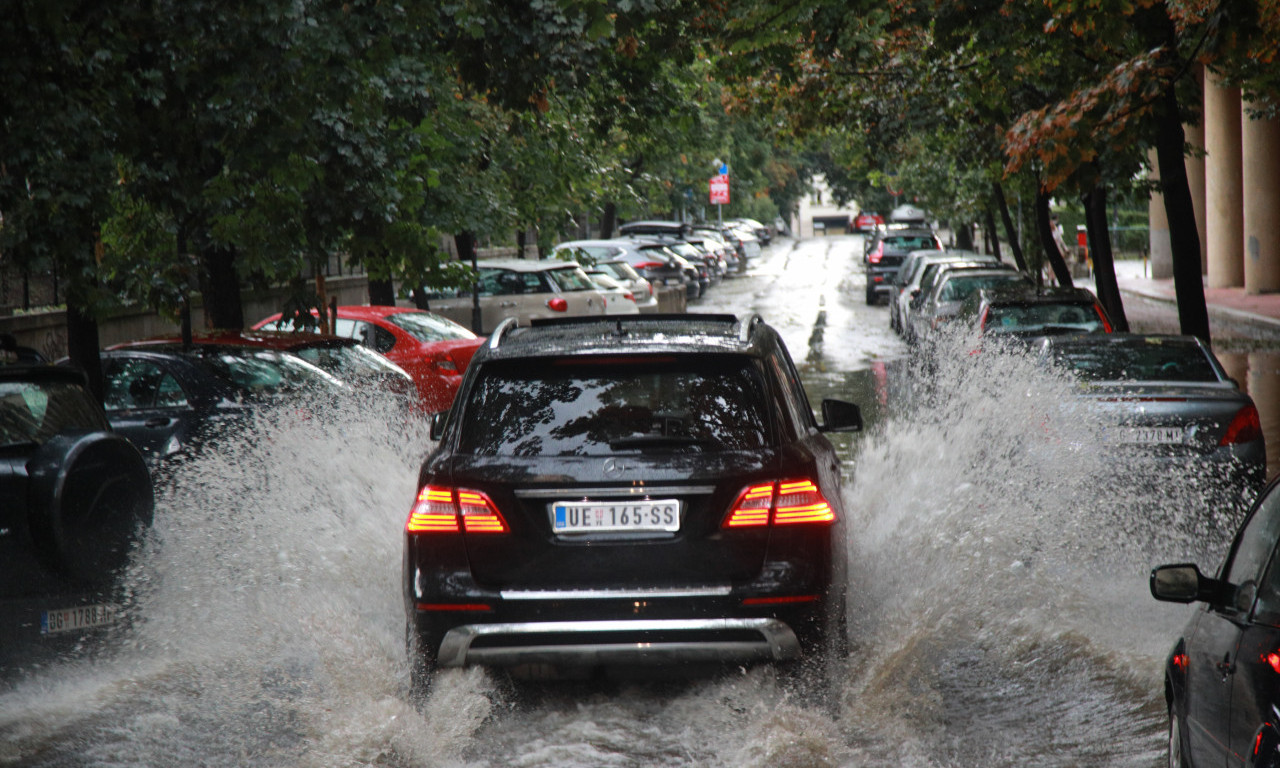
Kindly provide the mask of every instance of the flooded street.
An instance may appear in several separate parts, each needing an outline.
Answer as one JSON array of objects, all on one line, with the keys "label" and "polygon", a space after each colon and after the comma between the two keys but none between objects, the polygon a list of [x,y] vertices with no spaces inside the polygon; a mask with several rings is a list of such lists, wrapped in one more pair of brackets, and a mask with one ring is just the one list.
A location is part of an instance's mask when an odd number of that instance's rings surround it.
[{"label": "flooded street", "polygon": [[[374,402],[326,420],[287,414],[263,421],[244,440],[182,468],[159,495],[154,534],[132,571],[135,622],[95,657],[8,673],[0,686],[0,766],[956,766],[1162,766],[1166,733],[1161,666],[1190,609],[1155,602],[1148,593],[1147,573],[1154,564],[1192,560],[1215,569],[1235,520],[1207,509],[1193,491],[1151,488],[1149,467],[1108,465],[1095,449],[1103,424],[1073,398],[1071,383],[1018,356],[949,354],[922,361],[890,331],[885,307],[864,304],[860,236],[777,244],[745,275],[720,281],[691,311],[760,314],[783,335],[814,403],[831,396],[860,403],[867,426],[860,436],[836,435],[845,462],[853,649],[848,660],[830,669],[780,670],[766,666],[667,677],[518,684],[479,669],[446,670],[421,709],[409,703],[400,582],[402,531],[428,435]],[[1280,345],[1223,339],[1217,348],[1230,373],[1255,394],[1271,449],[1269,476],[1280,466]],[[1049,412],[1056,418],[1054,440],[1037,439]]]}]

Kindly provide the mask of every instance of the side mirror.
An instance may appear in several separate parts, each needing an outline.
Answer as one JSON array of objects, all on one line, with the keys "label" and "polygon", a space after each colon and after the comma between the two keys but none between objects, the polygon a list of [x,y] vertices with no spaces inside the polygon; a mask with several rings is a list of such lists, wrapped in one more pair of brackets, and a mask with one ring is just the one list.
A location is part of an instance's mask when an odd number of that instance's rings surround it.
[{"label": "side mirror", "polygon": [[442,438],[444,432],[444,428],[448,421],[449,411],[444,411],[431,414],[430,418],[430,430],[429,435],[431,440],[438,441]]},{"label": "side mirror", "polygon": [[844,401],[832,399],[824,399],[821,404],[823,423],[820,431],[827,432],[846,432],[861,431],[863,427],[862,419],[859,407],[855,404]]},{"label": "side mirror", "polygon": [[1187,603],[1199,601],[1214,603],[1221,595],[1223,584],[1217,580],[1205,577],[1195,564],[1163,565],[1152,570],[1149,581],[1151,594],[1158,600],[1170,602]]}]

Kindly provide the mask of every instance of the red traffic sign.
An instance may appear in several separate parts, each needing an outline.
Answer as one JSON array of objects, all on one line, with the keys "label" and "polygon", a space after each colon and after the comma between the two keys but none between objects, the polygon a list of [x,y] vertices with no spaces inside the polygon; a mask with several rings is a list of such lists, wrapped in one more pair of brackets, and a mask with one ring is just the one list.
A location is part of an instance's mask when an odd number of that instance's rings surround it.
[{"label": "red traffic sign", "polygon": [[727,174],[721,174],[711,177],[709,184],[709,198],[711,204],[728,204],[730,201],[729,182],[729,178]]}]

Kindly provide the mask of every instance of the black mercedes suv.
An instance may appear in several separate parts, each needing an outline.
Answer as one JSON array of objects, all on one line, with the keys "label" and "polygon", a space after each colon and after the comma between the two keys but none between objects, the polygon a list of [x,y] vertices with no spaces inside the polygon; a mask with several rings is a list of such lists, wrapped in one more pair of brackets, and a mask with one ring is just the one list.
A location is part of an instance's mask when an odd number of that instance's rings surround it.
[{"label": "black mercedes suv", "polygon": [[451,410],[434,423],[438,445],[421,466],[417,498],[406,523],[403,582],[410,658],[419,691],[433,666],[479,665],[560,669],[618,665],[798,659],[841,640],[844,574],[843,507],[838,457],[824,432],[860,430],[861,416],[855,404],[824,399],[822,426],[816,422],[791,359],[778,334],[758,317],[687,314],[535,321],[529,328],[502,323],[472,360]]}]

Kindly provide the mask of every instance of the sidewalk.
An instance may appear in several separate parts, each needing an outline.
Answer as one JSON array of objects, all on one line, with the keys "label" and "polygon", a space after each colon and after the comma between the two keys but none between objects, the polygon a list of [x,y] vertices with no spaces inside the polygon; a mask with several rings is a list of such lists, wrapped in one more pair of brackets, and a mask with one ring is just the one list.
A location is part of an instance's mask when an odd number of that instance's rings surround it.
[{"label": "sidewalk", "polygon": [[[1212,330],[1220,324],[1239,326],[1249,331],[1248,335],[1269,339],[1280,338],[1280,293],[1253,295],[1246,294],[1243,288],[1206,288],[1204,290]],[[1117,282],[1122,294],[1140,296],[1157,301],[1177,304],[1173,278],[1159,280],[1149,277],[1149,265],[1139,260],[1116,261]],[[1093,282],[1091,278],[1085,281],[1092,290]]]}]

